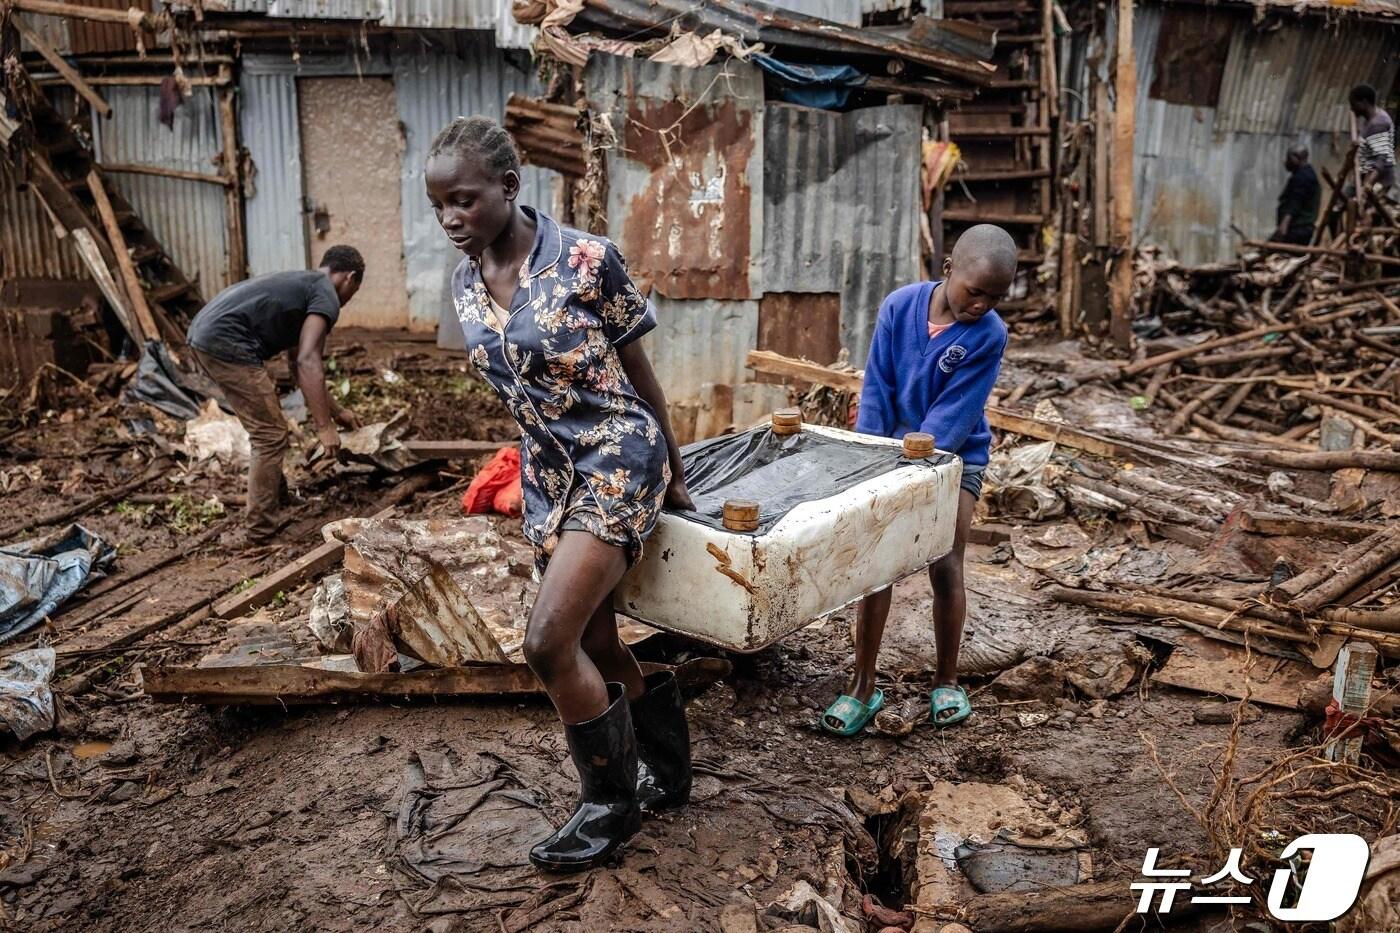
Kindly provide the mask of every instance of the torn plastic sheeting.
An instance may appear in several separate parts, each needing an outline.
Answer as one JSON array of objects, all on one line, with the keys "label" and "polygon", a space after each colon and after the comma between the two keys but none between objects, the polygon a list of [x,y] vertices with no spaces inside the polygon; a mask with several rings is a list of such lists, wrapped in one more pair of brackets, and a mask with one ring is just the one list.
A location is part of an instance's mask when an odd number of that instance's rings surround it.
[{"label": "torn plastic sheeting", "polygon": [[932,468],[952,460],[948,454],[914,462],[903,458],[895,448],[854,443],[808,432],[785,436],[774,434],[769,426],[738,434],[726,435],[693,444],[681,449],[686,481],[696,507],[694,511],[680,512],[686,519],[715,528],[722,528],[723,504],[731,498],[757,501],[762,506],[757,534],[768,530],[797,505],[841,494],[857,484],[912,464]]},{"label": "torn plastic sheeting", "polygon": [[389,864],[410,884],[424,890],[415,907],[418,913],[493,912],[523,903],[538,885],[538,875],[527,859],[528,848],[553,830],[535,798],[505,761],[478,752],[471,767],[460,768],[453,762],[454,754],[441,747],[415,751],[404,771],[397,802],[390,814]]},{"label": "torn plastic sheeting", "polygon": [[10,640],[40,623],[60,605],[81,589],[93,578],[103,575],[115,559],[116,550],[101,538],[79,525],[74,524],[54,533],[8,546],[0,546],[0,644]]},{"label": "torn plastic sheeting", "polygon": [[984,476],[987,486],[987,495],[997,514],[1010,517],[1022,517],[1035,522],[1065,514],[1066,507],[1062,498],[1047,485],[1046,475],[1056,444],[1052,441],[1018,445],[1012,449],[1000,448],[992,453]]},{"label": "torn plastic sheeting", "polygon": [[764,71],[775,78],[779,97],[787,102],[820,109],[835,110],[845,106],[853,90],[867,83],[866,75],[850,65],[814,65],[786,62],[764,54],[756,54],[751,57]]},{"label": "torn plastic sheeting", "polygon": [[125,395],[127,401],[147,403],[169,415],[185,421],[199,416],[202,402],[207,398],[220,396],[216,385],[205,376],[184,371],[176,366],[165,346],[158,341],[148,341],[143,348],[136,374],[127,388]]},{"label": "torn plastic sheeting", "polygon": [[50,683],[55,667],[55,650],[47,647],[16,652],[0,660],[0,725],[6,726],[20,742],[55,726],[55,705]]},{"label": "torn plastic sheeting", "polygon": [[354,463],[345,469],[353,472],[376,468],[398,473],[419,461],[402,445],[402,439],[410,429],[409,413],[407,409],[401,409],[386,422],[378,422],[341,434],[342,454]]}]

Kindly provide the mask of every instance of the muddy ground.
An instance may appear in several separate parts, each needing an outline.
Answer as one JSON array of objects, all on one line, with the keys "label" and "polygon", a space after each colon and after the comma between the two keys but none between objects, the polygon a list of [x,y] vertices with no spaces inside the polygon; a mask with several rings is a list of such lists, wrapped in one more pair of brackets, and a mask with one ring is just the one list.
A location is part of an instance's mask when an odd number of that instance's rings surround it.
[{"label": "muddy ground", "polygon": [[[1231,724],[1195,721],[1219,699],[1145,683],[1141,672],[1123,692],[1096,702],[1073,688],[1052,684],[1037,698],[1013,698],[988,686],[995,670],[969,677],[977,712],[966,724],[941,732],[923,723],[908,737],[831,738],[816,729],[816,714],[841,691],[852,654],[849,614],[839,614],[753,656],[734,657],[731,677],[698,693],[689,706],[698,778],[691,807],[649,820],[619,865],[572,877],[540,877],[521,864],[530,835],[569,810],[575,787],[558,722],[544,700],[227,709],[155,704],[138,691],[135,664],[194,662],[226,633],[227,623],[193,620],[152,634],[118,653],[61,657],[58,679],[85,678],[63,697],[60,729],[22,745],[7,740],[0,763],[0,923],[27,930],[715,930],[732,900],[763,909],[803,880],[834,896],[859,930],[859,896],[867,891],[898,907],[909,891],[888,857],[891,801],[940,781],[1001,783],[1018,774],[1079,815],[1097,879],[1134,877],[1149,845],[1200,862],[1209,840],[1161,777],[1160,761],[1192,804],[1207,800],[1230,742]],[[181,559],[148,578],[141,603],[120,607],[81,597],[62,609],[42,637],[61,649],[79,635],[224,593],[311,548],[324,521],[367,511],[393,487],[384,478],[356,478],[338,486],[314,486],[280,548],[249,555],[211,541],[196,554],[181,554],[190,538],[220,520],[187,507],[107,505],[82,521],[121,546],[118,575],[180,553]],[[506,439],[511,425],[456,359],[410,339],[388,346],[340,334],[337,374],[349,380],[349,399],[371,418],[408,404],[419,437]],[[1043,597],[1037,575],[1011,560],[1005,544],[973,547],[969,555],[969,642],[1031,655],[1053,656],[1071,667],[1142,644],[1145,658],[1163,645]],[[39,465],[43,478],[6,495],[8,514],[36,514],[141,470],[131,451],[150,446],[122,429],[120,406],[79,397],[4,441],[6,462]],[[437,883],[402,869],[411,847],[398,831],[405,793],[426,780],[430,799],[447,801],[490,776],[534,799],[462,841],[472,865]],[[927,695],[933,656],[928,582],[919,576],[899,584],[881,669],[890,704]],[[1263,706],[1239,734],[1236,767],[1260,767],[1315,738],[1315,718]],[[162,492],[198,503],[242,492],[238,474],[174,469]],[[409,513],[450,515],[470,463],[443,467]],[[1191,565],[1197,556],[1171,542],[1155,542],[1130,557],[1161,579]],[[638,649],[645,658],[674,661],[707,651],[663,635]],[[293,618],[306,609],[305,586],[270,609],[268,617]]]}]

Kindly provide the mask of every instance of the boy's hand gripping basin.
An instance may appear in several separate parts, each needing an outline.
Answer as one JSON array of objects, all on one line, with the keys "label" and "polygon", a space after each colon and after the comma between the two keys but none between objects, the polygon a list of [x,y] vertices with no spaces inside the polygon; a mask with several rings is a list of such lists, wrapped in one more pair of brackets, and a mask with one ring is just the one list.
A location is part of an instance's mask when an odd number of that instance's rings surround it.
[{"label": "boy's hand gripping basin", "polygon": [[[682,451],[695,512],[662,512],[640,561],[629,570],[614,594],[617,611],[656,627],[741,653],[758,650],[818,619],[929,565],[951,549],[955,532],[962,461],[941,451],[910,460],[900,441],[814,426],[783,426],[775,414],[775,424],[690,445]],[[725,527],[725,501],[730,502],[730,525],[754,530],[735,531]],[[752,520],[752,503],[758,504],[758,522]]]}]

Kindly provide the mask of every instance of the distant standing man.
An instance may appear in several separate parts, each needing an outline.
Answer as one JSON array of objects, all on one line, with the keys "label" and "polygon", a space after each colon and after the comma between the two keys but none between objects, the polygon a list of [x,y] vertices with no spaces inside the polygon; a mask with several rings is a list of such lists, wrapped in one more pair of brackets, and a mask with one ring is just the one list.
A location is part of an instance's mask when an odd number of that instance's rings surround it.
[{"label": "distant standing man", "polygon": [[1277,226],[1271,238],[1275,242],[1308,245],[1311,241],[1319,209],[1321,190],[1317,175],[1309,161],[1309,150],[1304,146],[1298,145],[1288,150],[1285,161],[1285,167],[1290,173],[1288,181],[1278,199],[1276,218]]},{"label": "distant standing man", "polygon": [[247,543],[264,544],[278,531],[277,512],[289,499],[282,461],[289,445],[289,431],[273,381],[263,362],[285,351],[293,376],[302,390],[319,439],[329,457],[337,455],[341,444],[335,424],[351,429],[361,426],[354,413],[340,406],[327,391],[323,360],[327,335],[363,282],[364,260],[356,248],[339,244],[327,250],[317,270],[272,273],[238,283],[219,293],[193,318],[186,339],[206,373],[222,388],[228,405],[250,435],[251,459],[247,490]]},{"label": "distant standing man", "polygon": [[1349,105],[1359,124],[1360,146],[1358,156],[1362,187],[1367,190],[1374,190],[1378,186],[1382,195],[1388,195],[1395,182],[1395,137],[1392,117],[1378,105],[1377,91],[1365,84],[1354,87],[1349,96]]}]

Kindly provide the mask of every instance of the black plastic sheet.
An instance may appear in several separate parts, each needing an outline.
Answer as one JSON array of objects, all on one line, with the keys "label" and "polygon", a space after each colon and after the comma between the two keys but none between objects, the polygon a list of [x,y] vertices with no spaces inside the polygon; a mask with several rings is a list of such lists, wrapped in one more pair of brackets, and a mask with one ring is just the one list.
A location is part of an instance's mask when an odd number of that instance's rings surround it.
[{"label": "black plastic sheet", "polygon": [[0,544],[0,644],[8,641],[39,624],[59,606],[84,587],[91,579],[102,576],[115,559],[116,550],[101,538],[79,525],[73,524],[61,530],[35,539],[6,546]]},{"label": "black plastic sheet", "polygon": [[760,503],[759,533],[763,533],[799,504],[835,496],[862,482],[909,465],[932,468],[951,461],[952,456],[944,453],[928,459],[907,460],[897,448],[856,443],[810,432],[779,436],[766,426],[738,434],[726,435],[688,445],[681,450],[687,484],[696,509],[677,513],[690,520],[716,528],[722,528],[723,504],[728,499],[747,499]]},{"label": "black plastic sheet", "polygon": [[203,401],[210,397],[220,397],[217,388],[212,381],[200,373],[187,372],[176,365],[163,343],[149,340],[143,349],[136,373],[126,391],[126,400],[134,402],[144,402],[175,418],[188,420],[198,416]]}]

